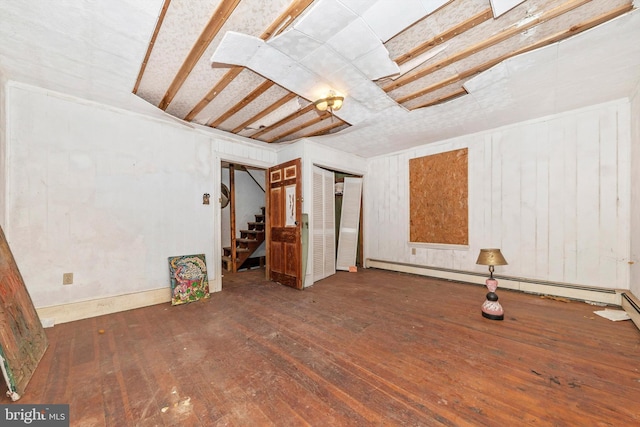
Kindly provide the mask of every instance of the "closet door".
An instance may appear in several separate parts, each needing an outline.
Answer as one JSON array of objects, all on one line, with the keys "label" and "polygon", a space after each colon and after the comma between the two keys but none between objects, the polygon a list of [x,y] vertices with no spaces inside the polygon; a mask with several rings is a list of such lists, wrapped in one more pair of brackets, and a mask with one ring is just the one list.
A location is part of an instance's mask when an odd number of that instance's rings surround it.
[{"label": "closet door", "polygon": [[360,217],[361,196],[362,188],[362,178],[345,177],[344,181],[343,200],[340,225],[337,255],[336,269],[348,271],[350,266],[355,266],[357,253],[358,241],[358,233]]},{"label": "closet door", "polygon": [[336,240],[335,235],[335,207],[334,184],[334,173],[315,166],[314,165],[313,176],[313,280],[314,282],[335,274],[335,267],[336,251],[335,244]]}]

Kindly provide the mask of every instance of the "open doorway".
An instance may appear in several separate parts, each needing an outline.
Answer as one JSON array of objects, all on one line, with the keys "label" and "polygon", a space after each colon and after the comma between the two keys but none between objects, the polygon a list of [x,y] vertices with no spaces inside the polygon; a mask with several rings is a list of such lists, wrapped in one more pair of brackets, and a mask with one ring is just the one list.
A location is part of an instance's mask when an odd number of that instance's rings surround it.
[{"label": "open doorway", "polygon": [[256,269],[260,269],[264,271],[266,254],[265,243],[265,196],[266,170],[258,167],[222,161],[221,166],[221,200],[222,284],[223,288],[235,275],[250,271],[254,274]]}]

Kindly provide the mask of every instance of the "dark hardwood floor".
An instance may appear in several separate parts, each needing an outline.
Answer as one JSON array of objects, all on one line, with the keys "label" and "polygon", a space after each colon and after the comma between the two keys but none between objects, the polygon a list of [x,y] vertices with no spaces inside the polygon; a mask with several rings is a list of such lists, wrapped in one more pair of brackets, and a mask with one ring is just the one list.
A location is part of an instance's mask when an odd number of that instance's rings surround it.
[{"label": "dark hardwood floor", "polygon": [[301,292],[262,280],[262,269],[226,276],[223,291],[202,302],[175,307],[165,304],[55,326],[46,331],[51,344],[20,403],[70,403],[71,426],[305,426],[438,426],[623,426],[640,425],[640,333],[630,321],[613,322],[592,314],[601,308],[578,302],[566,302],[498,289],[506,313],[504,322],[481,318],[480,308],[487,290],[481,287],[376,270],[361,270],[357,273],[341,272]]}]

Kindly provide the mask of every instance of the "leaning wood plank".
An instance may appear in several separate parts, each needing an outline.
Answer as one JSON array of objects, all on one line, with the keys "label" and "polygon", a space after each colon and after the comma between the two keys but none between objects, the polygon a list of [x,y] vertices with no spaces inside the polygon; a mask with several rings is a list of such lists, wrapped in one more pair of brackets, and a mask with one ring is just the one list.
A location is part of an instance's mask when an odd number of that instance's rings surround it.
[{"label": "leaning wood plank", "polygon": [[18,400],[24,391],[47,347],[47,338],[6,239],[2,228],[0,228],[0,361],[4,378],[8,389],[7,394],[13,401]]}]

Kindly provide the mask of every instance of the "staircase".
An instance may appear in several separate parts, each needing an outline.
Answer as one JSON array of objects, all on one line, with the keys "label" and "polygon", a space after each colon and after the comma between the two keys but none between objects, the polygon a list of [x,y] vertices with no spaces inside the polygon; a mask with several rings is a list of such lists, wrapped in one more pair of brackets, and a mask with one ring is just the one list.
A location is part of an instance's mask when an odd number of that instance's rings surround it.
[{"label": "staircase", "polygon": [[[261,207],[261,214],[256,214],[254,222],[247,222],[248,229],[240,230],[240,238],[236,238],[236,262],[237,270],[241,269],[246,260],[255,252],[265,239],[265,207]],[[223,247],[223,255],[222,260],[223,266],[226,271],[232,271],[232,260],[231,247]]]}]

